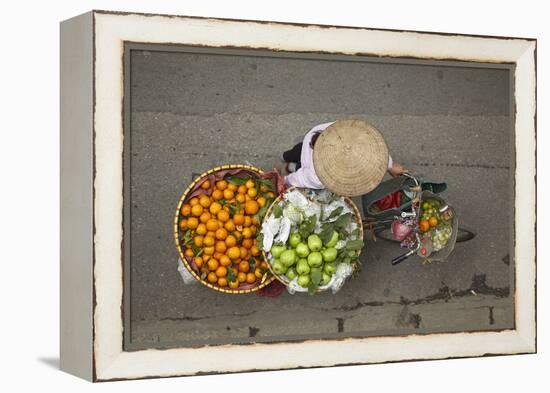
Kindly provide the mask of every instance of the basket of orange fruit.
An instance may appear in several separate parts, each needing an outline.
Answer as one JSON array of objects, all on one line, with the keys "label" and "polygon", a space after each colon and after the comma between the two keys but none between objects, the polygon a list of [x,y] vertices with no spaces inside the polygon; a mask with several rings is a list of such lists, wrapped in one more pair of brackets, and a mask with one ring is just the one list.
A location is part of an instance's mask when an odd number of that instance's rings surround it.
[{"label": "basket of orange fruit", "polygon": [[177,207],[174,223],[174,234],[176,246],[182,262],[194,278],[207,287],[225,293],[239,294],[254,292],[271,283],[274,279],[262,254],[258,237],[263,217],[269,206],[276,197],[276,181],[266,177],[263,171],[252,166],[235,164],[217,167],[202,174],[189,185],[181,197]]}]

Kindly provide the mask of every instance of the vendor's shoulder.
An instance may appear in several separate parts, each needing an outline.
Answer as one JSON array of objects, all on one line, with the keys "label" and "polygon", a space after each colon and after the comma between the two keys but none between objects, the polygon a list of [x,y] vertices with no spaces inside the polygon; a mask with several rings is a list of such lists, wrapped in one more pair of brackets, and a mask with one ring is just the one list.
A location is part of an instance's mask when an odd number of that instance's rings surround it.
[{"label": "vendor's shoulder", "polygon": [[311,132],[321,131],[327,128],[335,122],[333,121],[330,122],[319,124],[313,127],[310,131]]}]

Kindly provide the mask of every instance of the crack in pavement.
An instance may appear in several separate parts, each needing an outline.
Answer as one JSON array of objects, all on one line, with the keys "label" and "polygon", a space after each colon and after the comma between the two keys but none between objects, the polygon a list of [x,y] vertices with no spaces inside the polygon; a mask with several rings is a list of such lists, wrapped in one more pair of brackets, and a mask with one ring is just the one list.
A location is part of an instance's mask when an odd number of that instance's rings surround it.
[{"label": "crack in pavement", "polygon": [[376,301],[362,302],[358,301],[353,305],[345,305],[334,307],[324,307],[322,308],[316,307],[316,309],[326,311],[353,311],[365,307],[377,307],[387,305],[412,305],[427,304],[436,301],[442,300],[446,302],[454,298],[458,298],[470,296],[485,295],[492,295],[501,298],[508,297],[510,292],[509,286],[498,288],[492,287],[487,284],[487,274],[475,274],[472,278],[472,283],[469,288],[458,290],[449,288],[446,284],[442,282],[443,286],[436,293],[417,299],[411,300],[401,296],[400,301]]},{"label": "crack in pavement", "polygon": [[239,313],[230,314],[214,315],[198,317],[193,316],[171,317],[165,317],[157,319],[152,319],[142,318],[136,321],[195,321],[209,319],[224,317],[244,317],[249,316],[257,312],[253,311],[248,313],[243,313],[237,314]]}]

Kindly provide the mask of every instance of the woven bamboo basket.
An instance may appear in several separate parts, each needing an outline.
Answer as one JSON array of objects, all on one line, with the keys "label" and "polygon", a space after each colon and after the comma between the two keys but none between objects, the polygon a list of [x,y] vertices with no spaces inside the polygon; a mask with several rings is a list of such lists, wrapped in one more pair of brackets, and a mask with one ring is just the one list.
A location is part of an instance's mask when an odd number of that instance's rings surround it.
[{"label": "woven bamboo basket", "polygon": [[190,265],[184,254],[184,249],[181,244],[181,239],[182,233],[179,228],[179,221],[181,217],[180,209],[186,201],[189,194],[197,184],[201,182],[206,176],[223,170],[234,169],[241,169],[246,170],[255,174],[261,174],[264,172],[260,169],[249,165],[239,164],[230,164],[217,167],[203,173],[192,182],[186,189],[180,199],[176,209],[173,228],[174,238],[177,250],[181,260],[186,268],[197,281],[209,288],[219,292],[231,294],[243,294],[255,292],[271,283],[275,278],[270,272],[266,272],[257,285],[251,288],[243,289],[239,289],[223,288],[202,279]]},{"label": "woven bamboo basket", "polygon": [[[345,201],[348,205],[354,212],[354,220],[358,226],[360,230],[360,239],[363,240],[364,238],[364,232],[360,210],[358,208],[351,198],[347,197],[343,197]],[[287,277],[283,275],[279,275],[274,272],[267,256],[267,254],[263,249],[262,252],[265,261],[266,261],[273,276],[275,278],[286,286],[288,286],[290,282]],[[283,200],[284,195],[279,195],[273,202],[270,206],[266,213],[264,217],[264,221],[268,219],[271,215],[274,206],[279,203]],[[327,289],[318,288],[316,292],[321,292]],[[295,187],[292,187],[287,190],[287,192],[295,189]],[[307,288],[303,288],[303,292],[307,292]],[[360,249],[358,257],[362,254]],[[356,268],[354,265],[354,269]]]}]

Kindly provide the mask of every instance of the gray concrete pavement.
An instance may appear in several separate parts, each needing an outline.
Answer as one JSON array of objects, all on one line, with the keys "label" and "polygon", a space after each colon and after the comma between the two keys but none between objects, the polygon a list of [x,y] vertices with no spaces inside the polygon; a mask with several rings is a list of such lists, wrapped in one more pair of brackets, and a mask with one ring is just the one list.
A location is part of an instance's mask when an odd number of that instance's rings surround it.
[{"label": "gray concrete pavement", "polygon": [[[512,276],[514,261],[508,257],[512,239],[512,138],[509,113],[509,75],[505,70],[300,60],[138,51],[132,54],[131,169],[131,336],[135,347],[186,345],[243,341],[269,341],[312,336],[321,337],[439,331],[482,330],[513,327]],[[394,244],[368,242],[361,273],[336,295],[326,293],[314,296],[283,295],[275,299],[260,298],[255,295],[231,296],[220,294],[199,285],[184,285],[176,270],[177,255],[171,234],[174,209],[192,175],[221,164],[247,162],[268,170],[279,163],[280,153],[315,124],[348,117],[368,120],[385,134],[394,159],[435,180],[446,180],[450,185],[445,197],[456,207],[460,220],[479,232],[475,240],[457,246],[449,261],[424,266],[414,259],[393,268],[388,261],[401,252]]]}]

